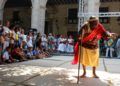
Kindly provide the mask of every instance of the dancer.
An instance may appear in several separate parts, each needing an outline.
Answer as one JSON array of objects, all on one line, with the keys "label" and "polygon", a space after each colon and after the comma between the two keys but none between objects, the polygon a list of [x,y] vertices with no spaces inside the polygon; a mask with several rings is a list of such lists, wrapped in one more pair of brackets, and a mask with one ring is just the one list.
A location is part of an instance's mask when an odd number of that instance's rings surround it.
[{"label": "dancer", "polygon": [[[79,42],[76,44],[75,49],[75,56],[73,61],[72,64],[77,64],[79,61],[82,65],[83,69],[83,74],[79,77],[83,78],[86,77],[86,66],[91,66],[93,71],[93,76],[94,78],[98,78],[97,74],[96,73],[96,67],[98,66],[99,60],[99,50],[98,41],[102,38],[104,38],[112,35],[104,29],[103,25],[99,23],[98,19],[94,16],[93,16],[91,17],[90,17],[88,21],[81,27],[80,31]],[[81,43],[83,44],[80,44]]]}]

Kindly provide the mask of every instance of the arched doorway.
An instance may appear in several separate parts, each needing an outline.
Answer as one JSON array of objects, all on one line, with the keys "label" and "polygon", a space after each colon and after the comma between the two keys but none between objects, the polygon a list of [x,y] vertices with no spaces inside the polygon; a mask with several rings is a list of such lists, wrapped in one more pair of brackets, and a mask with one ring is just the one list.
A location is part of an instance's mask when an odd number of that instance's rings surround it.
[{"label": "arched doorway", "polygon": [[7,0],[7,1],[4,7],[4,23],[6,20],[10,20],[12,24],[17,24],[22,26],[26,29],[30,27],[31,25],[31,0]]}]

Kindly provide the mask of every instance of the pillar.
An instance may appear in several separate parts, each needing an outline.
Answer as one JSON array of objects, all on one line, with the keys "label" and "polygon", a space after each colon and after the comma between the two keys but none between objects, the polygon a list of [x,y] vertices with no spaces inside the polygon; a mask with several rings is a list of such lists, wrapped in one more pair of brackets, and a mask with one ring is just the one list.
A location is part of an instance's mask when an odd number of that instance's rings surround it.
[{"label": "pillar", "polygon": [[47,0],[31,0],[32,2],[32,9],[31,22],[31,26],[32,28],[36,28],[38,31],[39,32],[42,34],[44,34],[45,24],[45,16],[46,6]]},{"label": "pillar", "polygon": [[3,21],[3,18],[4,6],[7,0],[0,0],[0,20]]},{"label": "pillar", "polygon": [[84,0],[85,2],[85,13],[94,13],[86,17],[88,18],[86,18],[87,20],[90,16],[94,16],[99,17],[99,15],[97,14],[99,14],[100,0]]}]

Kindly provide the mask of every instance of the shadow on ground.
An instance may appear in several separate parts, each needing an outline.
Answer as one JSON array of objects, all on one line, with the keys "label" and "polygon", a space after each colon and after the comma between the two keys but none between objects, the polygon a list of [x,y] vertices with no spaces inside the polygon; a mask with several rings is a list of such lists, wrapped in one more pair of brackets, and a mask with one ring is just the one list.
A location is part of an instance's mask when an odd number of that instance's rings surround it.
[{"label": "shadow on ground", "polygon": [[0,86],[10,86],[8,85],[4,85],[4,83],[6,83],[11,82],[16,84],[15,86],[23,85],[24,86],[108,86],[108,84],[105,80],[92,78],[89,77],[85,78],[80,78],[79,84],[80,85],[76,84],[77,80],[75,77],[77,73],[77,70],[73,69],[69,70],[71,69],[59,68],[49,68],[45,67],[31,66],[20,65],[14,66],[8,65],[6,66],[1,66],[0,71],[0,80],[1,78]]}]

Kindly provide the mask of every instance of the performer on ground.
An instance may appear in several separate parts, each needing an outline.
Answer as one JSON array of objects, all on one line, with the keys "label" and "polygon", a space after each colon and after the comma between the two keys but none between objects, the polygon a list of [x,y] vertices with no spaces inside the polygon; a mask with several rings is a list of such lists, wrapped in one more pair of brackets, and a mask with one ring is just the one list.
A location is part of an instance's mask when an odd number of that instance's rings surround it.
[{"label": "performer on ground", "polygon": [[77,40],[79,40],[75,46],[75,54],[74,59],[72,63],[73,64],[77,64],[79,61],[82,65],[83,69],[83,74],[81,75],[81,79],[82,78],[86,77],[86,66],[91,66],[93,71],[92,74],[93,72],[93,76],[94,78],[98,78],[98,77],[96,73],[96,67],[98,66],[99,60],[99,46],[98,41],[102,38],[110,37],[111,35],[110,33],[106,31],[101,23],[100,24],[98,20],[95,16],[91,16],[87,22],[81,27],[80,32],[79,39]]}]

